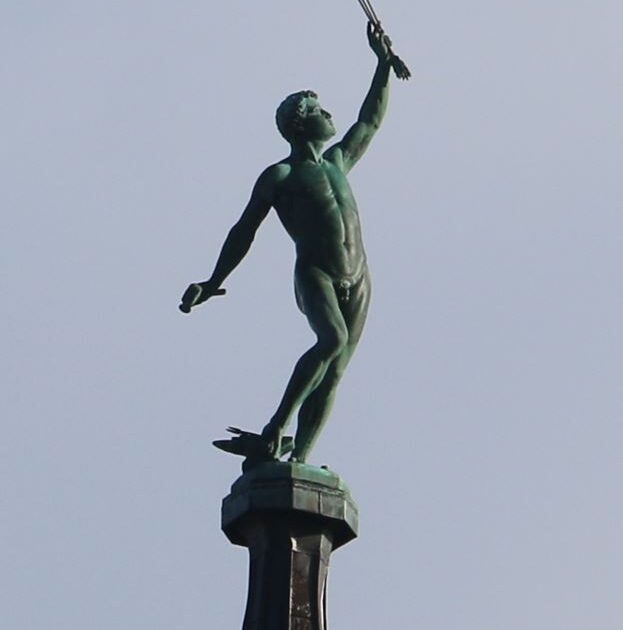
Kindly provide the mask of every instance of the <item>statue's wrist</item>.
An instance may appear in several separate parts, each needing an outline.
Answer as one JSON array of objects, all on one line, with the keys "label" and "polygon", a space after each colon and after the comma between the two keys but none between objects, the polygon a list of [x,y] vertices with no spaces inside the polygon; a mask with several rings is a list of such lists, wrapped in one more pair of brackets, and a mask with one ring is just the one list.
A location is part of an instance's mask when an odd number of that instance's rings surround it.
[{"label": "statue's wrist", "polygon": [[211,278],[204,283],[205,288],[212,291],[215,291],[220,288],[222,281],[216,281],[215,279]]},{"label": "statue's wrist", "polygon": [[391,69],[391,58],[382,58],[384,59],[379,58],[377,67],[377,71],[384,75],[390,73]]}]

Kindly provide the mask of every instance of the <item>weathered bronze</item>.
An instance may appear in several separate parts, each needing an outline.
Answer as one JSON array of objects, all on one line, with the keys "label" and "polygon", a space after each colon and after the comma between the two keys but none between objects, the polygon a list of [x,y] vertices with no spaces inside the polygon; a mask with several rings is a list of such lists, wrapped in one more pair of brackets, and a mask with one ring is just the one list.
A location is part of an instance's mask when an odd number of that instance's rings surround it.
[{"label": "weathered bronze", "polygon": [[261,461],[276,460],[285,452],[282,443],[284,431],[294,411],[298,408],[298,424],[292,447],[290,462],[305,462],[330,412],[338,384],[362,334],[369,303],[371,287],[357,206],[346,176],[364,153],[383,120],[388,101],[390,69],[396,58],[380,25],[371,20],[367,29],[369,43],[378,60],[370,88],[356,121],[341,140],[324,151],[323,147],[336,133],[331,115],[320,106],[317,95],[309,90],[288,96],[277,109],[276,120],[279,131],[291,146],[290,155],[267,168],[258,179],[242,216],[229,232],[211,277],[207,281],[191,284],[183,295],[180,309],[187,313],[195,306],[226,291],[220,286],[249,250],[257,229],[272,207],[296,245],[296,261],[294,275],[296,301],[317,337],[317,342],[298,360],[277,410],[262,431],[259,443],[243,431],[228,447],[222,439],[216,445],[226,450],[247,456],[247,469]]},{"label": "weathered bronze", "polygon": [[[245,456],[242,467],[244,473],[261,463],[274,459],[268,449],[268,445],[261,435],[247,431],[234,427],[228,427],[227,431],[236,435],[236,437],[225,440],[217,440],[213,442],[213,445],[222,450],[230,453]],[[284,436],[281,441],[281,446],[280,451],[275,455],[279,458],[293,451],[294,441],[291,436]]]},{"label": "weathered bronze", "polygon": [[[384,34],[384,40],[390,54],[390,63],[397,77],[403,80],[408,80],[411,76],[411,72],[401,58],[394,54],[392,48],[392,43],[388,35]],[[370,0],[358,0],[358,1],[370,23],[373,24],[377,31],[383,32],[381,22],[376,13],[372,5]]]},{"label": "weathered bronze", "polygon": [[358,509],[342,479],[331,471],[302,464],[279,462],[260,465],[237,480],[222,505],[222,529],[231,542],[248,548],[250,561],[248,595],[243,630],[327,630],[326,587],[331,552],[357,537],[358,523]]}]

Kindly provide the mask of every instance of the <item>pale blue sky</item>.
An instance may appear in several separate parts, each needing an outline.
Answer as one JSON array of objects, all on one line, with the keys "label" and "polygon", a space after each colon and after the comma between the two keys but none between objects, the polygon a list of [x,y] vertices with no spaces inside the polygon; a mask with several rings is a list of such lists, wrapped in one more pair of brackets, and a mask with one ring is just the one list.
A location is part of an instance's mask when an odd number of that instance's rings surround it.
[{"label": "pale blue sky", "polygon": [[[205,1],[22,1],[0,8],[3,142],[1,172],[5,396],[2,450],[0,616],[5,630],[181,630],[240,627],[246,594],[247,552],[231,547],[219,530],[219,503],[238,474],[239,462],[210,446],[229,423],[257,429],[270,417],[296,358],[313,340],[292,299],[292,245],[272,215],[262,227],[249,257],[226,283],[228,294],[185,317],[177,311],[178,298],[189,282],[207,278],[229,226],[238,218],[257,173],[288,150],[274,127],[274,110],[284,95],[299,89],[314,88],[342,131],[354,120],[375,64],[365,38],[365,20],[355,0],[314,2],[229,0],[216,6]],[[367,328],[312,462],[329,465],[347,480],[361,509],[361,538],[333,556],[329,595],[331,629],[398,627],[432,630],[619,630],[623,611],[622,402],[621,181],[623,88],[620,2],[611,1],[438,2],[378,1],[374,4],[415,79],[394,86],[388,117],[370,152],[352,174],[374,281],[374,297]]]}]

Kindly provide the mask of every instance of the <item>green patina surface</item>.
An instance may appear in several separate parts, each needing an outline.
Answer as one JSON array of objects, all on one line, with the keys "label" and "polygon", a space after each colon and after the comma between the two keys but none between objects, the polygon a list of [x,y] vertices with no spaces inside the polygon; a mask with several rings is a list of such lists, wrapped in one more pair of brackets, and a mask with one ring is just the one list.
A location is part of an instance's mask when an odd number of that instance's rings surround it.
[{"label": "green patina surface", "polygon": [[[288,96],[277,110],[277,127],[290,146],[290,155],[266,168],[258,179],[243,214],[229,232],[210,278],[204,282],[191,284],[182,297],[181,310],[185,313],[212,297],[225,294],[222,284],[247,253],[259,226],[273,207],[295,245],[296,253],[294,281],[297,304],[317,337],[316,343],[298,360],[278,407],[259,435],[238,430],[238,437],[217,442],[219,448],[246,457],[244,470],[278,459],[291,449],[290,462],[305,462],[331,411],[338,385],[361,337],[366,319],[371,293],[371,283],[363,241],[359,210],[347,178],[350,171],[364,154],[382,123],[387,107],[392,62],[396,70],[396,58],[391,51],[389,39],[372,16],[367,33],[370,46],[377,59],[372,81],[357,118],[342,138],[325,149],[325,144],[337,134],[331,115],[323,108],[314,92],[307,90]],[[298,409],[298,420],[293,442],[284,444],[284,433],[292,416]]]},{"label": "green patina surface", "polygon": [[338,474],[327,468],[318,467],[307,464],[284,462],[271,462],[260,465],[238,478],[231,487],[232,493],[240,492],[257,482],[267,482],[291,479],[296,481],[313,483],[326,488],[340,490],[347,493],[351,492],[346,484]]}]

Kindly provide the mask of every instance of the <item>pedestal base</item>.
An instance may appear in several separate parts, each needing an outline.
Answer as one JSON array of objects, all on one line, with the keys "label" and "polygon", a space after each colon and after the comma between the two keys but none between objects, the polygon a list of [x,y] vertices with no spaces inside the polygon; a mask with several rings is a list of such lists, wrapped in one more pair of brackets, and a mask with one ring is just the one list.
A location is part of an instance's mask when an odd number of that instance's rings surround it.
[{"label": "pedestal base", "polygon": [[232,543],[248,547],[250,555],[249,590],[243,630],[326,630],[326,583],[331,552],[358,536],[358,510],[344,482],[333,472],[303,464],[292,464],[279,462],[262,465],[243,475],[233,484],[230,495],[224,499],[222,509],[222,529]]}]

